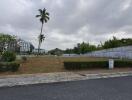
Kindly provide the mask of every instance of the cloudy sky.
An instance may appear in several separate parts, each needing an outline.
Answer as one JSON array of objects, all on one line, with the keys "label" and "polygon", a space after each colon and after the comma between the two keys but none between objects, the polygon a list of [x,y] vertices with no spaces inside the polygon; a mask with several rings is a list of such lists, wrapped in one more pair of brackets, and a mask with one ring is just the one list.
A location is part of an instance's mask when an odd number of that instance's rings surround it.
[{"label": "cloudy sky", "polygon": [[50,49],[57,48],[65,49],[66,48],[70,48],[83,41],[92,43],[93,44],[99,44],[101,40],[102,42],[113,37],[113,36],[117,36],[119,38],[132,38],[132,0],[0,0],[0,32],[16,35],[25,40],[31,42],[37,47],[38,43],[37,38],[40,31],[41,24],[37,18],[35,18],[35,15],[38,14],[38,9],[46,8],[47,10],[50,14],[50,20],[44,26],[44,33],[46,37],[46,38],[43,44],[42,43],[42,48],[44,48],[48,50]]}]

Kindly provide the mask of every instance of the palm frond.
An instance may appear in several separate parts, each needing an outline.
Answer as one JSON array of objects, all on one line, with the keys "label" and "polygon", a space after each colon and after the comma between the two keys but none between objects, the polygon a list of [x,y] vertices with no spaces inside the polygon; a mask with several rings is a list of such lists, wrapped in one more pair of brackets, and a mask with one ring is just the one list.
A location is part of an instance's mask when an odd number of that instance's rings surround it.
[{"label": "palm frond", "polygon": [[40,42],[44,41],[45,37],[44,34],[40,34],[38,38]]},{"label": "palm frond", "polygon": [[47,23],[47,19],[44,19],[44,22]]},{"label": "palm frond", "polygon": [[49,13],[48,12],[44,13],[49,16]]},{"label": "palm frond", "polygon": [[43,13],[42,9],[37,10],[40,12],[41,15]]},{"label": "palm frond", "polygon": [[36,15],[36,17],[40,17],[42,15]]},{"label": "palm frond", "polygon": [[43,10],[43,13],[47,12],[46,11],[45,7]]},{"label": "palm frond", "polygon": [[50,19],[49,16],[45,16],[48,21]]},{"label": "palm frond", "polygon": [[42,24],[44,21],[44,20],[41,16],[40,21]]},{"label": "palm frond", "polygon": [[36,15],[36,17],[40,17],[40,21],[43,25],[44,21],[46,24],[47,22],[50,18],[49,19],[49,14],[46,10],[45,8],[43,9],[41,9],[37,10],[41,13],[38,15]]}]

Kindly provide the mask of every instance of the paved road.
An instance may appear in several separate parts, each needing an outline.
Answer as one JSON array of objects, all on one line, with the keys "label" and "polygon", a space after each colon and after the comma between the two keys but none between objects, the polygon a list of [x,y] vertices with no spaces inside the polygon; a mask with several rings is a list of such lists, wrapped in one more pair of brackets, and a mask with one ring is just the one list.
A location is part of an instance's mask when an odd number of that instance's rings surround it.
[{"label": "paved road", "polygon": [[24,86],[8,87],[0,88],[0,100],[132,100],[132,77],[130,76],[128,77],[113,78],[103,79],[98,79],[81,81],[73,82],[51,83],[49,84],[31,85],[29,86]]}]

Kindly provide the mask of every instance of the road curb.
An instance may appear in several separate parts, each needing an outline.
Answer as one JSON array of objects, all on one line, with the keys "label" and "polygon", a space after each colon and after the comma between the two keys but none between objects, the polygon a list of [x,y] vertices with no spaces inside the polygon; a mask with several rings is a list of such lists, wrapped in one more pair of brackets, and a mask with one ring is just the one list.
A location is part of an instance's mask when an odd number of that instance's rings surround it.
[{"label": "road curb", "polygon": [[50,83],[62,82],[75,81],[84,80],[93,79],[106,78],[119,77],[128,76],[132,76],[132,71],[128,72],[121,72],[111,73],[107,73],[91,74],[80,74],[73,72],[63,72],[53,73],[37,74],[21,75],[15,75],[14,77],[12,76],[4,77],[0,77],[0,87],[10,87],[14,86],[29,85],[35,84]]}]

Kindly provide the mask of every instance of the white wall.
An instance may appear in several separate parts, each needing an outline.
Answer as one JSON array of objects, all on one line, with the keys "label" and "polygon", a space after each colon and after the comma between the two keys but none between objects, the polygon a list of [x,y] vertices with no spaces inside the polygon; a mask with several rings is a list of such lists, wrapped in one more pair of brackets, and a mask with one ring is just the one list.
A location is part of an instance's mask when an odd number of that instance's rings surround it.
[{"label": "white wall", "polygon": [[116,48],[108,49],[96,51],[85,54],[84,55],[84,56],[88,56],[99,57],[104,57],[117,58],[125,58],[132,59],[132,46],[123,46],[125,47],[120,47]]}]

